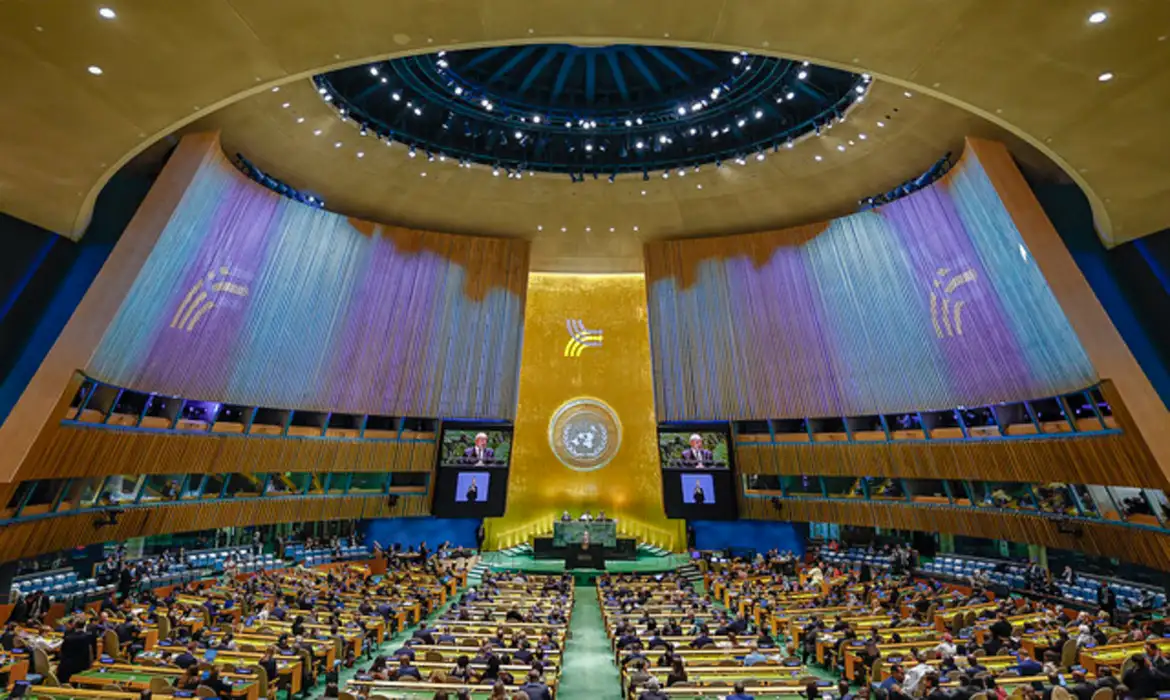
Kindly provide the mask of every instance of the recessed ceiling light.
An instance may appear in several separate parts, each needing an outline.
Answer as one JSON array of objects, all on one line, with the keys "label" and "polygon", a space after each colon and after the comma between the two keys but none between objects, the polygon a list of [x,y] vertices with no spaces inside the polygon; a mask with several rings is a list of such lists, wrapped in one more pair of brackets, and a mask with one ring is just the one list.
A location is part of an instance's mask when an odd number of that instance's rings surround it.
[{"label": "recessed ceiling light", "polygon": [[1103,11],[1096,11],[1089,15],[1088,21],[1092,24],[1100,24],[1106,21],[1108,17],[1107,13]]},{"label": "recessed ceiling light", "polygon": [[282,104],[282,108],[288,108],[290,107],[290,103],[288,102],[286,102]]},{"label": "recessed ceiling light", "polygon": [[644,196],[647,194],[646,190],[641,190],[641,195]]},{"label": "recessed ceiling light", "polygon": [[538,225],[537,228],[538,231],[542,231],[543,230],[543,226],[542,225]]},{"label": "recessed ceiling light", "polygon": [[355,155],[359,158],[363,158],[364,156],[364,152],[360,152],[360,151]]},{"label": "recessed ceiling light", "polygon": [[912,93],[908,91],[904,91],[904,96],[908,98],[912,97]]},{"label": "recessed ceiling light", "polygon": [[1107,82],[1113,79],[1114,75],[1112,72],[1104,72],[1097,77],[1100,82]]},{"label": "recessed ceiling light", "polygon": [[837,148],[837,150],[842,152],[846,150],[846,147],[843,145],[838,145]]},{"label": "recessed ceiling light", "polygon": [[635,225],[634,227],[633,225],[633,231],[635,231],[635,232],[639,230],[639,227]]},{"label": "recessed ceiling light", "polygon": [[427,175],[427,173],[425,171],[420,173],[420,177],[426,177]]},{"label": "recessed ceiling light", "polygon": [[858,136],[858,138],[862,140],[866,140],[867,139],[867,135],[864,133],[860,133]]},{"label": "recessed ceiling light", "polygon": [[280,86],[274,86],[271,91],[275,93],[280,91]]},{"label": "recessed ceiling light", "polygon": [[322,131],[321,129],[317,129],[313,131],[314,135],[319,135],[323,132]]},{"label": "recessed ceiling light", "polygon": [[92,75],[99,76],[103,74],[103,70],[98,66],[92,65],[87,68],[87,71]]},{"label": "recessed ceiling light", "polygon": [[697,183],[696,188],[700,190],[703,188],[702,184],[698,184]]},{"label": "recessed ceiling light", "polygon": [[882,121],[877,121],[876,124],[879,127],[885,127],[885,123]]},{"label": "recessed ceiling light", "polygon": [[567,230],[567,228],[565,227],[561,227],[561,232],[566,232]]},{"label": "recessed ceiling light", "polygon": [[108,7],[101,7],[98,11],[99,16],[105,19],[115,19],[117,15],[115,11]]},{"label": "recessed ceiling light", "polygon": [[585,230],[585,232],[591,232],[591,227],[586,227]]},{"label": "recessed ceiling light", "polygon": [[296,121],[298,123],[303,123],[305,120],[305,118],[303,117],[298,117]]},{"label": "recessed ceiling light", "polygon": [[342,146],[342,142],[338,141],[339,142],[335,142],[334,146],[335,148],[339,148]]},{"label": "recessed ceiling light", "polygon": [[818,162],[822,161],[822,156],[818,155],[814,156],[815,161],[819,161]]},{"label": "recessed ceiling light", "polygon": [[616,231],[615,230],[615,227],[609,227],[609,231],[612,232]]}]

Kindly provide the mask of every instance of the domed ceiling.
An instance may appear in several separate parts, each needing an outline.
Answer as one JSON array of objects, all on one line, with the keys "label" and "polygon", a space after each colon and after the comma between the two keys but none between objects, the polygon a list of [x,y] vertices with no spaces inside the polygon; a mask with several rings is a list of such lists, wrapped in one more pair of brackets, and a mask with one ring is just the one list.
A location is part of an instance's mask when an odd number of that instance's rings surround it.
[{"label": "domed ceiling", "polygon": [[780,58],[678,47],[623,45],[592,47],[557,44],[533,44],[460,51],[443,51],[352,67],[315,77],[321,97],[364,130],[422,151],[503,169],[510,177],[528,171],[567,173],[571,178],[673,169],[747,157],[780,146],[841,119],[851,105],[864,100],[870,77]]}]

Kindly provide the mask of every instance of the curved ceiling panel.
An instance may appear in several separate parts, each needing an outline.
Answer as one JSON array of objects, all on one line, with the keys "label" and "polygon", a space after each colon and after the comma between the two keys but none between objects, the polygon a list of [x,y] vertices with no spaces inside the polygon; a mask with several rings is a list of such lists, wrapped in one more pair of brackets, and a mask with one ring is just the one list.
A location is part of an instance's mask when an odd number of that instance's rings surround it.
[{"label": "curved ceiling panel", "polygon": [[572,178],[690,167],[751,156],[780,147],[843,118],[852,106],[864,100],[872,78],[797,61],[733,52],[625,44],[601,47],[531,44],[462,51],[443,51],[348,68],[315,77],[321,98],[366,133],[426,152],[503,169],[510,178],[526,172],[568,173]]},{"label": "curved ceiling panel", "polygon": [[6,79],[6,98],[0,102],[0,210],[65,234],[80,235],[100,187],[122,164],[162,136],[237,99],[320,72],[395,56],[523,42],[597,45],[619,43],[664,44],[792,57],[857,71],[945,99],[994,120],[1049,155],[1087,191],[1103,239],[1113,244],[1167,227],[1170,215],[1164,204],[1170,189],[1164,154],[1170,151],[1170,132],[1163,127],[1170,96],[1170,2],[1137,0],[1108,7],[1107,22],[1093,24],[1087,18],[1101,8],[1097,2],[1009,3],[991,10],[980,0],[923,3],[919,0],[824,0],[820,2],[761,0],[678,0],[668,3],[501,0],[350,0],[341,4],[308,0],[207,0],[197,3],[123,2],[113,20],[100,17],[94,5],[13,0],[0,4],[0,67]]}]

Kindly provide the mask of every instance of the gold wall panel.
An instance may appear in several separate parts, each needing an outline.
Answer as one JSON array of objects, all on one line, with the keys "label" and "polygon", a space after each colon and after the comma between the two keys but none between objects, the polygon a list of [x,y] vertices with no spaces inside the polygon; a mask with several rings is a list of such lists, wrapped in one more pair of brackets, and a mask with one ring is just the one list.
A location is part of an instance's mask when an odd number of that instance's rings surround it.
[{"label": "gold wall panel", "polygon": [[[506,515],[487,522],[488,547],[507,547],[552,531],[552,523],[566,509],[575,516],[586,509],[618,518],[619,533],[675,550],[685,546],[683,521],[667,520],[663,508],[651,371],[644,275],[569,275],[532,273],[529,280],[517,413]],[[564,433],[566,404],[572,409],[581,401],[580,428]],[[592,426],[595,434],[566,448],[563,443]],[[550,421],[558,416],[552,434],[562,445],[559,458],[550,441]],[[576,327],[585,346],[572,340],[570,329]],[[619,432],[621,442],[615,453],[611,447]],[[608,417],[606,407],[616,415],[616,426]]]}]

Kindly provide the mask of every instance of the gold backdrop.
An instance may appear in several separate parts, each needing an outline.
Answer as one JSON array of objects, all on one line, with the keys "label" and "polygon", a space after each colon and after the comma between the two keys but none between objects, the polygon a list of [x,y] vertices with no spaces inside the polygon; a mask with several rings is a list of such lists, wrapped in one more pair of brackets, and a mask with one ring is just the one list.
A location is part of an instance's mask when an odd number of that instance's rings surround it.
[{"label": "gold backdrop", "polygon": [[[517,413],[505,516],[487,521],[487,547],[505,548],[551,532],[553,522],[566,509],[575,516],[586,509],[618,518],[618,534],[679,551],[685,544],[683,520],[668,520],[663,511],[651,369],[644,275],[580,275],[531,273],[528,286]],[[551,436],[559,444],[557,452],[550,443],[550,421],[561,411]],[[605,406],[617,417],[615,424]]]}]

